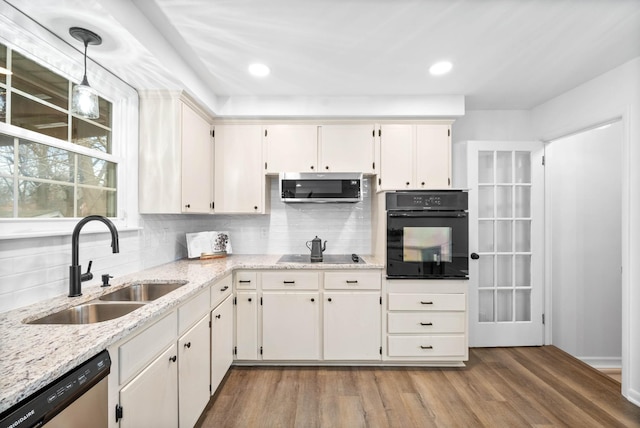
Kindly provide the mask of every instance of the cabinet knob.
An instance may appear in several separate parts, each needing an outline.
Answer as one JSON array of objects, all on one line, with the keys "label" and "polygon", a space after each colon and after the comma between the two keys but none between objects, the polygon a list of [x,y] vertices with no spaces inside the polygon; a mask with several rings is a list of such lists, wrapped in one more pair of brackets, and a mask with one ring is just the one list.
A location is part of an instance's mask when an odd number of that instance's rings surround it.
[{"label": "cabinet knob", "polygon": [[312,301],[310,302],[315,302],[315,299],[313,298],[309,299]]},{"label": "cabinet knob", "polygon": [[217,314],[215,317],[216,319],[220,319],[221,318],[221,314]]},{"label": "cabinet knob", "polygon": [[191,342],[188,342],[184,344],[185,349],[186,348],[190,348],[191,346]]},{"label": "cabinet knob", "polygon": [[325,169],[328,170],[329,170],[329,166],[325,166]]},{"label": "cabinet knob", "polygon": [[177,360],[177,356],[174,355],[174,356],[169,357],[169,360],[172,362],[176,362]]},{"label": "cabinet knob", "polygon": [[406,182],[406,186],[409,186],[410,184],[410,182]]},{"label": "cabinet knob", "polygon": [[258,210],[258,206],[254,206],[254,210]]},{"label": "cabinet knob", "polygon": [[185,207],[186,208],[190,208],[190,204],[186,204]]},{"label": "cabinet knob", "polygon": [[422,184],[420,185],[425,186],[425,182],[424,181],[420,183]]},{"label": "cabinet knob", "polygon": [[328,301],[331,302],[332,302],[332,298],[328,298]]},{"label": "cabinet knob", "polygon": [[313,165],[309,168],[312,170],[314,170],[314,166]]},{"label": "cabinet knob", "polygon": [[248,301],[251,302],[252,300],[252,298],[248,298]]}]

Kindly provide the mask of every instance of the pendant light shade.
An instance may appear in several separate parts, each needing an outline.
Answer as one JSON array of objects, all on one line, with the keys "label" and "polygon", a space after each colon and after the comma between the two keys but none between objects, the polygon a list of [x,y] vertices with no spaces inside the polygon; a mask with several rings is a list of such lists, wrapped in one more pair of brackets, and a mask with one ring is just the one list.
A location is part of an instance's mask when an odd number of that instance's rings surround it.
[{"label": "pendant light shade", "polygon": [[81,84],[73,86],[72,97],[71,113],[89,119],[97,119],[99,116],[99,101],[97,92],[89,85],[87,78],[87,48],[89,44],[94,45],[102,44],[102,40],[100,36],[88,30],[77,27],[71,27],[69,32],[74,38],[84,43],[84,75]]}]

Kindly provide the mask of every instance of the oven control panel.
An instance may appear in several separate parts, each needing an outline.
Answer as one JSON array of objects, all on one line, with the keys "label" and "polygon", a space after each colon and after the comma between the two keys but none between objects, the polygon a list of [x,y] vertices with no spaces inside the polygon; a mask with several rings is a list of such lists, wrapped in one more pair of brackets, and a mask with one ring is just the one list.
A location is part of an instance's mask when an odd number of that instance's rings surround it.
[{"label": "oven control panel", "polygon": [[454,191],[403,191],[391,192],[386,194],[386,210],[427,210],[450,211],[466,211],[468,208],[468,192],[456,190]]}]

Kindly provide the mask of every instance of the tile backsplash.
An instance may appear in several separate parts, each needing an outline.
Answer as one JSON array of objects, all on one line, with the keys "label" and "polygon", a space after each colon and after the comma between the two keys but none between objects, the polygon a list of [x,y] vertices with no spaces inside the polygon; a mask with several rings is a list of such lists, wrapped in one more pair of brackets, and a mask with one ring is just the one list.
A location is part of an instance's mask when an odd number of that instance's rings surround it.
[{"label": "tile backsplash", "polygon": [[[363,182],[364,202],[339,204],[305,203],[283,204],[279,199],[277,179],[270,179],[270,213],[265,215],[141,215],[142,230],[120,231],[120,253],[112,254],[110,250],[110,235],[106,233],[81,234],[80,262],[85,271],[90,255],[93,262],[94,279],[84,284],[91,285],[100,284],[101,274],[109,273],[115,277],[187,257],[185,233],[210,230],[229,231],[234,254],[281,254],[309,252],[305,244],[316,236],[327,242],[327,254],[371,254],[371,199],[369,178]],[[68,273],[71,257],[70,235],[0,241],[0,313],[68,292]]]}]

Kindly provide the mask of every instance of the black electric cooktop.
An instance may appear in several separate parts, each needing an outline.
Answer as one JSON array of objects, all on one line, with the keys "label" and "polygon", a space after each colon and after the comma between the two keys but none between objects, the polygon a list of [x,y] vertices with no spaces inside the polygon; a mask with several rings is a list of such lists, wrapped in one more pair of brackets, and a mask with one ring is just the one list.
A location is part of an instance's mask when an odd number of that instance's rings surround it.
[{"label": "black electric cooktop", "polygon": [[[355,254],[324,254],[322,262],[314,262],[312,263],[332,264],[367,264],[362,258]],[[278,263],[297,263],[306,264],[311,263],[310,254],[285,254],[278,261]]]}]

